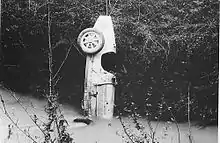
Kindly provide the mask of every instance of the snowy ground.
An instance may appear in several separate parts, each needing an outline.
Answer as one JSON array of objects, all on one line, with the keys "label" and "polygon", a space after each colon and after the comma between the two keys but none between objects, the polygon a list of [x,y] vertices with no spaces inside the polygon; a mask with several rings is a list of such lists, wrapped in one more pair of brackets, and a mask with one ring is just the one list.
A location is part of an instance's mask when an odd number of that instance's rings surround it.
[{"label": "snowy ground", "polygon": [[[87,125],[80,123],[73,123],[73,118],[82,116],[72,107],[68,105],[62,105],[62,111],[65,117],[69,123],[68,131],[74,139],[75,143],[123,143],[126,137],[123,131],[123,128],[119,120],[115,118],[111,120],[94,120],[93,124]],[[42,134],[27,115],[22,107],[15,100],[9,93],[0,89],[0,93],[3,97],[8,112],[13,119],[23,131],[30,134],[37,142],[43,142]],[[3,109],[2,103],[0,101],[0,143],[28,143],[32,141],[23,135],[24,134],[11,124],[10,120],[7,118],[2,109]],[[175,124],[164,122],[152,122],[152,127],[154,128],[158,125],[156,132],[156,137],[159,143],[178,143],[177,139],[178,135],[177,129]],[[22,103],[24,107],[31,115],[35,115],[44,122],[46,116],[43,109],[46,102],[42,100],[38,100],[30,97],[31,96],[26,97],[16,94],[16,96]],[[217,143],[217,127],[211,127],[201,128],[193,126],[192,129],[192,139],[193,143]],[[187,124],[179,124],[180,130],[181,143],[189,143],[188,134],[188,129]],[[140,134],[131,126],[135,125],[127,118],[123,118],[123,121],[128,128],[130,125],[131,133]],[[146,119],[140,119],[141,124],[143,124],[147,133],[150,133],[148,125]]]}]

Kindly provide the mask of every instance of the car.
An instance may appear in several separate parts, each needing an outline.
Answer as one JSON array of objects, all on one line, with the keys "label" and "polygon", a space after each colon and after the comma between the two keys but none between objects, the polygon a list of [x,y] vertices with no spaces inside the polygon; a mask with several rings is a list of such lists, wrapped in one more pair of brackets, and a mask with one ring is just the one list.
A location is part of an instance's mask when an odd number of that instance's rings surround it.
[{"label": "car", "polygon": [[115,90],[115,78],[116,80],[115,74],[108,69],[103,68],[112,61],[111,60],[107,63],[102,62],[106,54],[112,53],[116,54],[116,49],[114,29],[112,20],[110,16],[99,16],[94,26],[94,27],[83,30],[79,35],[77,41],[80,47],[82,52],[86,54],[85,76],[84,83],[84,96],[82,104],[82,107],[88,116],[95,116],[100,118],[109,119],[113,117],[114,108]]}]

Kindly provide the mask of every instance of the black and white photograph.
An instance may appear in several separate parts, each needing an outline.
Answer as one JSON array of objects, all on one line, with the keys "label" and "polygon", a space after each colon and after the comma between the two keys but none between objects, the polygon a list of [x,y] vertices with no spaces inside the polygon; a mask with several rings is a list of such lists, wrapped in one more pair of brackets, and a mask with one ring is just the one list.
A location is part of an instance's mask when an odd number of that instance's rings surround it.
[{"label": "black and white photograph", "polygon": [[0,143],[218,143],[219,99],[219,0],[0,0],[0,87]]}]

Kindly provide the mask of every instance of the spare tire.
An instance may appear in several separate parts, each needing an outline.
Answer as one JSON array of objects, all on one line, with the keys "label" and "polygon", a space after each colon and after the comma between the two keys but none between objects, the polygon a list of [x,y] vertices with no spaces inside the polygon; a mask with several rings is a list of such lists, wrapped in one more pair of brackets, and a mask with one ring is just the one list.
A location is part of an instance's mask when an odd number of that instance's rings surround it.
[{"label": "spare tire", "polygon": [[100,32],[97,30],[93,28],[88,28],[84,30],[79,34],[77,41],[80,46],[82,51],[87,54],[95,54],[102,50],[103,47],[105,42],[104,37],[104,35]]}]

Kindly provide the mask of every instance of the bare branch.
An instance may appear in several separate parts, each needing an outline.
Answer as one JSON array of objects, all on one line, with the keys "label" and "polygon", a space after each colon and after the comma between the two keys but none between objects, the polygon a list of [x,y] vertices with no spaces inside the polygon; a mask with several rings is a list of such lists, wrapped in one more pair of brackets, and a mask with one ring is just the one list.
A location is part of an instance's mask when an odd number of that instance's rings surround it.
[{"label": "bare branch", "polygon": [[68,41],[65,39],[61,39],[63,40],[60,40],[57,42],[56,43],[52,48],[52,49],[56,49],[60,44],[68,44]]},{"label": "bare branch", "polygon": [[48,7],[47,20],[48,36],[48,50],[49,48],[48,57],[48,61],[49,77],[49,96],[52,96],[53,85],[52,81],[53,83],[52,74],[53,74],[52,67],[52,63],[53,65],[52,60],[53,57],[52,52],[51,37],[51,22],[50,7],[50,1],[48,0],[47,1],[48,6],[47,9]]},{"label": "bare branch", "polygon": [[139,23],[140,20],[141,12],[140,5],[141,7],[140,0],[138,2],[138,19],[137,17]]},{"label": "bare branch", "polygon": [[3,108],[4,113],[11,122],[15,125],[17,129],[23,133],[24,135],[30,139],[35,143],[37,143],[33,137],[32,137],[20,128],[16,122],[12,119],[7,110],[4,100],[2,95],[0,93],[0,97]]},{"label": "bare branch", "polygon": [[187,90],[187,100],[188,98],[187,106],[188,104],[187,109],[187,111],[188,115],[187,113],[188,121],[188,132],[189,142],[192,143],[192,137],[191,128],[190,113],[191,108],[190,107],[191,103],[190,98],[190,94],[191,82],[189,82]]},{"label": "bare branch", "polygon": [[[126,126],[125,126],[123,121],[122,120],[121,115],[119,115],[119,119],[122,126],[125,134],[128,136],[129,140],[133,143],[135,143],[127,131]],[[120,113],[119,112],[119,114],[120,114]]]},{"label": "bare branch", "polygon": [[86,56],[84,55],[83,54],[73,42],[72,44],[77,50],[80,54],[81,55],[84,57]]},{"label": "bare branch", "polygon": [[70,47],[68,49],[64,59],[63,60],[60,66],[57,71],[53,77],[53,81],[54,80],[60,71],[67,59],[69,55],[72,45],[70,45]]},{"label": "bare branch", "polygon": [[93,10],[89,8],[82,4],[80,4],[82,7],[92,12],[98,13],[100,16],[100,13],[98,11],[96,12]]},{"label": "bare branch", "polygon": [[116,5],[118,1],[119,0],[116,0],[114,4],[111,9],[112,9],[109,15],[111,15],[113,12]]},{"label": "bare branch", "polygon": [[32,121],[44,135],[45,135],[44,131],[41,129],[40,125],[37,124],[35,120],[30,114],[27,110],[27,108],[25,108],[23,104],[20,102],[20,98],[18,99],[13,91],[13,94],[11,90],[8,90],[12,93],[10,95],[15,99],[18,104],[19,102],[19,105],[23,108],[25,112]]},{"label": "bare branch", "polygon": [[173,113],[167,104],[165,100],[164,102],[165,104],[172,117],[175,124],[177,128],[178,138],[178,143],[182,142],[181,141],[180,136],[181,138],[180,134],[180,130],[178,122],[177,122],[175,117]]}]

